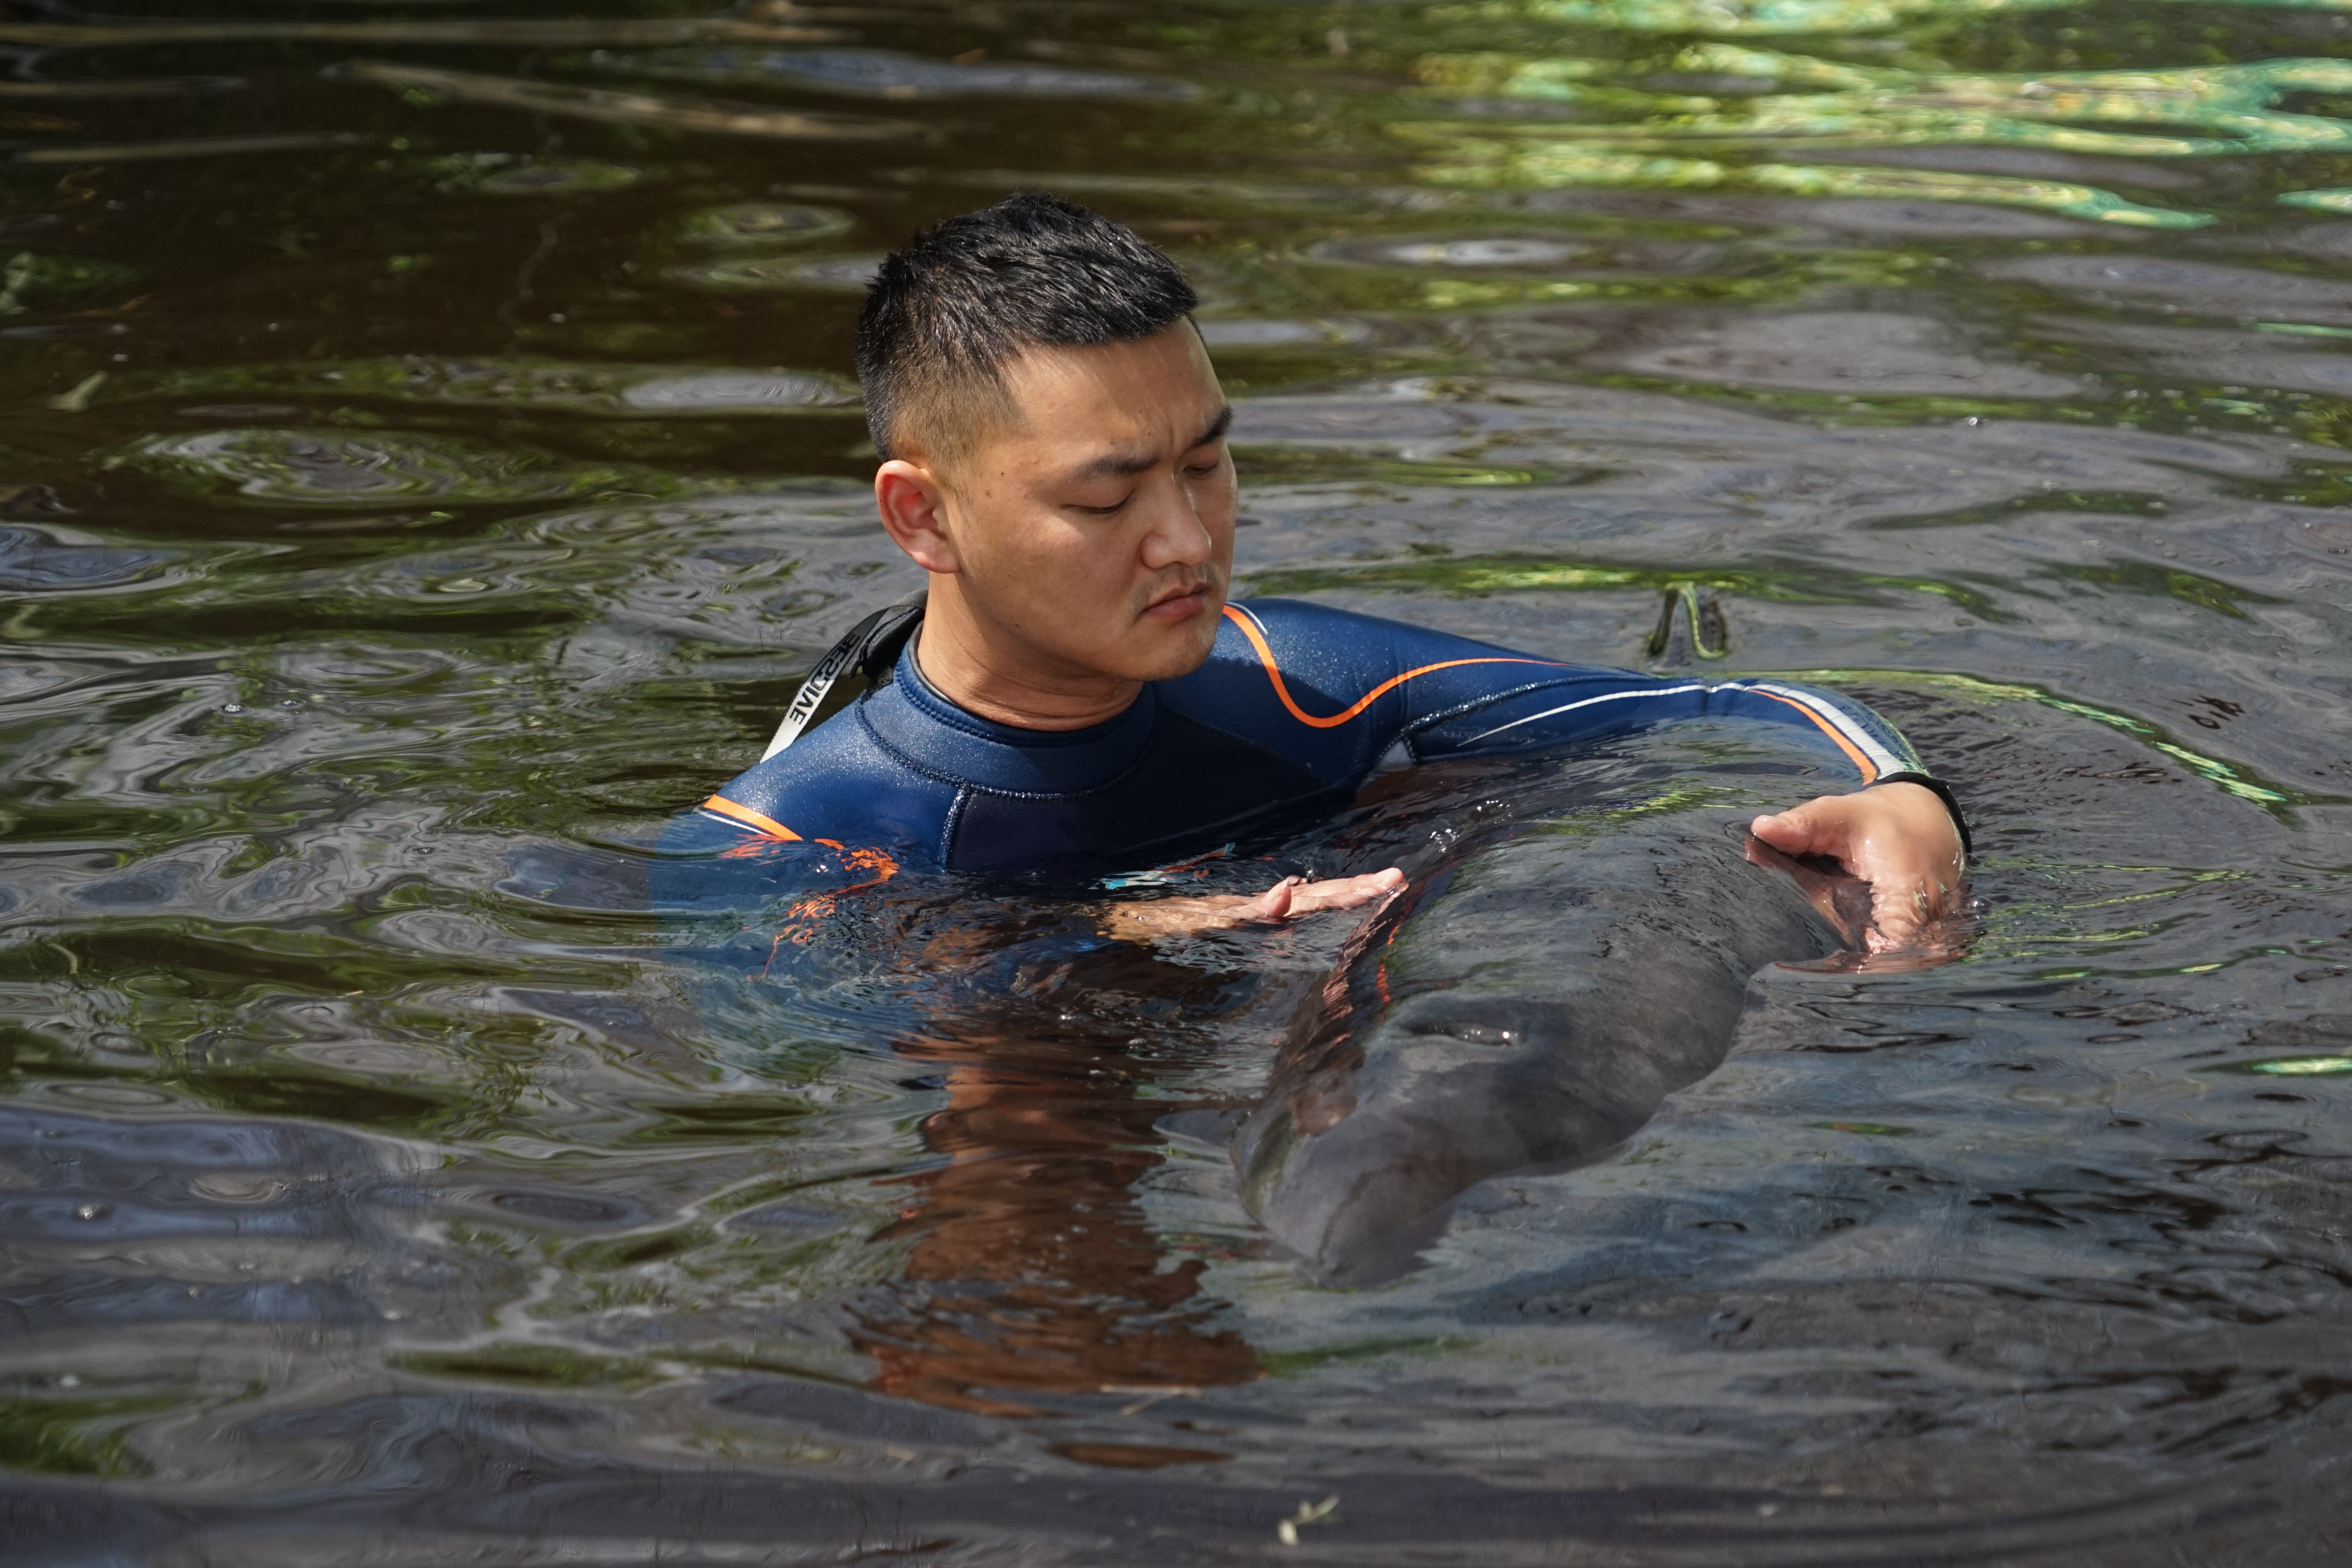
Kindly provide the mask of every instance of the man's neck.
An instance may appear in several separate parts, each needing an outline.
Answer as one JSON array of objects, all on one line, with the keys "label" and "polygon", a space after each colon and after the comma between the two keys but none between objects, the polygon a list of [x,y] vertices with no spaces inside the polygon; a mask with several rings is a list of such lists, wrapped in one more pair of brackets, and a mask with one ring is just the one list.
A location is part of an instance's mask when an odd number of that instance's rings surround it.
[{"label": "man's neck", "polygon": [[1001,629],[989,626],[936,578],[915,646],[915,662],[927,681],[944,698],[980,717],[1012,727],[1051,731],[1076,731],[1114,719],[1134,703],[1142,683],[1076,670],[1056,669]]}]

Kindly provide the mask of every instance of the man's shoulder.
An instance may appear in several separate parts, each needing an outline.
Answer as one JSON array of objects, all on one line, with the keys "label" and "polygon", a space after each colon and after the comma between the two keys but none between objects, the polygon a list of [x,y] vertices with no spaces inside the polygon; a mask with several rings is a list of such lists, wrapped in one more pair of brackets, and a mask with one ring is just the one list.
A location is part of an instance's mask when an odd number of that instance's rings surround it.
[{"label": "man's shoulder", "polygon": [[1373,670],[1396,663],[1468,653],[1508,655],[1513,651],[1405,621],[1304,601],[1281,598],[1256,598],[1231,603],[1212,660],[1250,667],[1287,664],[1292,658],[1309,659],[1333,669],[1355,666]]},{"label": "man's shoulder", "polygon": [[1369,714],[1370,704],[1393,687],[1398,670],[1423,651],[1422,640],[1434,636],[1400,622],[1302,601],[1276,598],[1238,601],[1228,605],[1211,657],[1198,668],[1159,688],[1165,705],[1185,718],[1265,747],[1314,770],[1328,781],[1354,777],[1384,750],[1396,716],[1387,709]]},{"label": "man's shoulder", "polygon": [[1267,596],[1230,602],[1226,630],[1234,630],[1237,617],[1269,632],[1277,630],[1309,635],[1383,634],[1412,628],[1395,620],[1302,600]]},{"label": "man's shoulder", "polygon": [[855,703],[726,784],[698,808],[698,815],[720,818],[753,836],[866,844],[887,841],[927,843],[935,838],[954,801],[956,786],[918,772],[880,744],[860,720]]},{"label": "man's shoulder", "polygon": [[1399,635],[1411,635],[1414,629],[1395,621],[1304,601],[1281,598],[1261,598],[1231,602],[1226,607],[1210,662],[1255,667],[1270,662],[1278,663],[1293,652],[1343,656],[1352,651],[1387,647]]}]

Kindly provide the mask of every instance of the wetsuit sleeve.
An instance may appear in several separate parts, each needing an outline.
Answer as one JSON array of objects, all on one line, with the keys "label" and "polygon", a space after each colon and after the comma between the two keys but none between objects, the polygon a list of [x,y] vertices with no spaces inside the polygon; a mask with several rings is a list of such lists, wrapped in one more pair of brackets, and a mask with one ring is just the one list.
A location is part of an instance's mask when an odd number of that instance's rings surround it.
[{"label": "wetsuit sleeve", "polygon": [[1704,718],[1793,727],[1834,752],[1859,787],[1913,782],[1927,788],[1943,802],[1968,853],[1972,850],[1971,833],[1949,786],[1931,775],[1904,737],[1884,718],[1852,697],[1814,687],[1768,679],[1697,680],[1652,678],[1627,672],[1586,668],[1563,683],[1512,693],[1428,719],[1407,731],[1406,744],[1417,760],[1557,746],[1675,720]]},{"label": "wetsuit sleeve", "polygon": [[[1595,741],[1674,721],[1708,719],[1794,728],[1859,787],[1895,782],[1921,782],[1945,800],[1966,843],[1969,832],[1948,789],[1931,776],[1895,728],[1864,705],[1847,696],[1786,681],[1660,677],[1544,659],[1410,625],[1293,602],[1268,600],[1232,605],[1227,614],[1240,646],[1221,638],[1220,658],[1229,668],[1255,664],[1267,698],[1254,700],[1253,730],[1283,736],[1285,749],[1318,759],[1328,770],[1352,767],[1400,742],[1414,761],[1546,749]],[[1353,745],[1337,750],[1339,736],[1353,730]]]},{"label": "wetsuit sleeve", "polygon": [[1446,711],[1415,717],[1408,725],[1407,743],[1420,760],[1486,752],[1543,748],[1605,736],[1675,720],[1704,718],[1793,727],[1831,748],[1859,784],[1871,784],[1895,774],[1924,773],[1922,765],[1900,734],[1882,718],[1854,700],[1815,688],[1769,679],[1708,680],[1653,677],[1607,668],[1563,667],[1558,679],[1529,689],[1500,692],[1484,700],[1471,696]]}]

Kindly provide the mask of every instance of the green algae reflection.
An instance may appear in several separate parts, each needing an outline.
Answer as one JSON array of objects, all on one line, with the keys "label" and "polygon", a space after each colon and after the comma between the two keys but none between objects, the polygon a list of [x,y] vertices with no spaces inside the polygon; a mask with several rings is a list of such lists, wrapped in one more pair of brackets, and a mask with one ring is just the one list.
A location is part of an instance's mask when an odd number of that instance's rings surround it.
[{"label": "green algae reflection", "polygon": [[[1528,4],[1464,5],[1433,9],[1433,17],[1493,16],[1498,19],[1527,17],[1646,32],[1730,35],[1853,34],[1881,31],[1918,21],[1952,21],[2076,8],[2082,0],[1534,0]],[[2217,0],[2221,3],[2328,11],[2352,9],[2347,0]]]},{"label": "green algae reflection", "polygon": [[1831,669],[1785,673],[1827,684],[1871,683],[1920,687],[1974,700],[1990,702],[2022,701],[2074,715],[2118,731],[2164,755],[2224,792],[2260,806],[2279,821],[2293,822],[2293,806],[2345,804],[2346,796],[2294,789],[2253,769],[2181,744],[2166,727],[2112,708],[2067,698],[2040,686],[2019,682],[1998,682],[1960,674],[1884,670]]},{"label": "green algae reflection", "polygon": [[[1540,118],[1523,122],[1404,121],[1396,133],[1432,150],[1423,177],[1444,184],[1739,186],[1793,195],[1958,200],[2032,207],[2093,221],[2150,227],[2200,226],[2210,216],[2149,205],[2080,183],[1957,172],[1739,161],[1744,156],[1797,146],[1829,152],[1913,146],[1986,145],[2134,158],[2172,159],[2352,151],[2352,124],[2328,116],[2282,110],[2288,98],[2352,92],[2352,61],[2306,58],[2195,68],[1990,74],[1864,66],[1794,53],[1703,43],[1664,59],[1613,60],[1489,53],[1431,54],[1417,61],[1416,75],[1435,91],[1575,109],[1581,123]],[[1646,87],[1659,70],[1677,79],[1701,79],[1716,88],[1703,96]]]},{"label": "green algae reflection", "polygon": [[[137,1424],[174,1407],[180,1401],[160,1393],[110,1394],[101,1392],[89,1394],[0,1395],[0,1465],[11,1470],[39,1475],[121,1478],[143,1474],[146,1468],[128,1445],[128,1431]],[[69,1387],[76,1380],[69,1376],[62,1381]]]},{"label": "green algae reflection", "polygon": [[2174,158],[2352,149],[2352,125],[2335,118],[2278,110],[2284,98],[2352,91],[2352,62],[2315,57],[2200,68],[1989,74],[1864,67],[1790,53],[1708,44],[1684,50],[1667,69],[1722,83],[1717,94],[1699,96],[1644,90],[1620,79],[1635,73],[1612,62],[1493,55],[1429,56],[1419,66],[1430,86],[1494,97],[1572,103],[1624,122],[1545,127],[1550,138],[1655,151],[1690,143],[1864,147],[1966,143],[2033,147],[2126,157]]},{"label": "green algae reflection", "polygon": [[2032,208],[2084,219],[2145,227],[2200,227],[2214,221],[2210,216],[2143,205],[2092,186],[2064,182],[1927,170],[1874,169],[1774,163],[1737,165],[1713,160],[1619,153],[1580,145],[1541,132],[1517,134],[1495,129],[1405,125],[1398,132],[1434,143],[1438,155],[1416,168],[1419,177],[1435,184],[1520,188],[1622,186],[1743,189],[1765,194],[1868,200],[1963,202]]}]

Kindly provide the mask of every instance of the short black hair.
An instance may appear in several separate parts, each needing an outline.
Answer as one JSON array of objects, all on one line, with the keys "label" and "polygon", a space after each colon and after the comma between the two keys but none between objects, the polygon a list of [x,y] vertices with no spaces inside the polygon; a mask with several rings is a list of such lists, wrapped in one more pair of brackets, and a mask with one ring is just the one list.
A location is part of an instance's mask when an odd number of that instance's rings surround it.
[{"label": "short black hair", "polygon": [[1191,315],[1199,299],[1172,259],[1125,226],[1049,193],[1023,193],[925,229],[882,262],[860,312],[855,353],[872,438],[880,458],[887,460],[911,438],[936,450],[955,445],[961,425],[992,403],[1003,407],[1003,366],[1030,347],[1085,347],[1151,337]]}]

